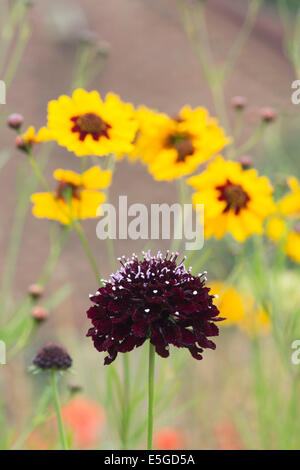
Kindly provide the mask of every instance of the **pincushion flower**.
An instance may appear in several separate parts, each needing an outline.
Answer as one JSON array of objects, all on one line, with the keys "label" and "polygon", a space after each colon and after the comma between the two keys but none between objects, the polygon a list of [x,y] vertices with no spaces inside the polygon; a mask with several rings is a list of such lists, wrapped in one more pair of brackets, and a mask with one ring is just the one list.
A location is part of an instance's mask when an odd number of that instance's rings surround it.
[{"label": "pincushion flower", "polygon": [[47,371],[52,370],[64,370],[69,369],[72,365],[72,360],[65,348],[58,344],[51,342],[44,345],[37,353],[33,360],[34,366],[41,370]]},{"label": "pincushion flower", "polygon": [[222,238],[228,231],[237,241],[242,242],[250,235],[255,233],[258,234],[263,234],[263,223],[266,218],[276,210],[272,195],[272,188],[267,177],[259,177],[255,169],[243,170],[242,165],[236,162],[226,161],[219,155],[202,173],[189,179],[187,183],[195,188],[197,192],[193,196],[193,202],[195,206],[198,204],[204,204],[205,220],[205,236],[210,237],[214,235],[217,239]]},{"label": "pincushion flower", "polygon": [[139,122],[139,129],[134,150],[130,158],[135,158],[140,157],[143,162],[148,165],[150,172],[156,180],[169,180],[190,174],[202,163],[224,148],[231,140],[225,136],[223,129],[218,124],[217,120],[210,117],[206,109],[202,108],[191,109],[189,106],[184,106],[177,115],[173,119],[164,114],[155,112],[146,108],[140,108],[137,112],[137,118]]},{"label": "pincushion flower", "polygon": [[216,296],[216,304],[226,319],[225,326],[236,326],[246,333],[250,336],[257,334],[263,335],[269,333],[271,328],[271,321],[268,315],[261,305],[258,305],[252,295],[242,289],[239,289],[218,281],[208,283],[212,293]]},{"label": "pincushion flower", "polygon": [[132,105],[124,103],[120,100],[118,96],[111,93],[107,94],[104,102],[97,91],[88,92],[82,89],[76,89],[71,97],[64,95],[48,103],[48,122],[47,127],[49,134],[49,139],[56,140],[58,144],[74,152],[77,156],[92,155],[103,156],[112,153],[127,153],[131,151],[133,142],[137,128],[137,123],[134,118],[134,109]]},{"label": "pincushion flower", "polygon": [[272,241],[277,244],[283,243],[283,248],[286,254],[293,260],[300,263],[300,186],[299,182],[294,176],[286,180],[291,191],[280,199],[277,205],[278,209],[278,213],[268,221],[267,228],[267,234]]},{"label": "pincushion flower", "polygon": [[169,345],[187,348],[195,359],[202,359],[202,353],[205,348],[215,349],[215,344],[207,338],[218,335],[218,329],[215,322],[220,321],[219,311],[213,302],[214,297],[209,294],[209,288],[205,286],[205,278],[204,273],[195,277],[185,269],[183,262],[177,264],[177,254],[163,256],[160,252],[155,256],[151,256],[148,251],[140,261],[135,254],[131,259],[121,259],[122,268],[110,277],[110,281],[103,281],[105,286],[101,288],[90,298],[94,305],[86,312],[93,325],[87,335],[92,337],[95,348],[99,351],[106,351],[105,364],[109,364],[116,359],[118,353],[126,353],[142,345],[148,338],[155,349],[156,353],[165,358],[169,356]]},{"label": "pincushion flower", "polygon": [[52,193],[50,192],[38,193],[31,195],[31,200],[34,204],[33,213],[37,218],[46,218],[56,220],[65,225],[71,224],[73,220],[97,217],[99,214],[99,207],[105,200],[105,194],[97,190],[109,187],[111,179],[111,171],[101,171],[99,167],[95,166],[81,174],[68,170],[57,169],[53,175],[58,182],[56,190]]}]

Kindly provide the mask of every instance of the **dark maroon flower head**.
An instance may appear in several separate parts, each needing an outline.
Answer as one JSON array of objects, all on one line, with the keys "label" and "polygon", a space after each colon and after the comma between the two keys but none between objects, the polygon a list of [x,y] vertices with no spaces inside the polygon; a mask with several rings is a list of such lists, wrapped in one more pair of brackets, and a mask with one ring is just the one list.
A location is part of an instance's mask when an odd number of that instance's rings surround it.
[{"label": "dark maroon flower head", "polygon": [[140,262],[135,253],[130,260],[124,257],[120,260],[122,267],[119,271],[111,275],[110,281],[103,281],[106,286],[99,288],[95,295],[89,297],[94,305],[87,310],[87,315],[91,320],[93,327],[88,331],[87,336],[91,336],[97,351],[107,351],[104,363],[109,364],[114,360],[119,352],[125,353],[141,345],[149,338],[159,355],[163,357],[169,357],[169,345],[187,348],[195,359],[202,359],[202,353],[205,348],[215,349],[215,344],[207,337],[218,336],[218,329],[214,322],[221,320],[218,309],[213,303],[213,296],[209,294],[209,288],[205,286],[205,272],[195,277],[191,273],[191,268],[187,271],[183,263],[185,259],[177,265],[178,253],[164,256],[160,252],[155,256],[151,256],[148,251]]},{"label": "dark maroon flower head", "polygon": [[49,342],[42,347],[38,352],[33,360],[33,364],[37,367],[43,370],[49,370],[53,369],[58,370],[64,370],[70,368],[72,364],[72,360],[67,351],[61,346],[55,343]]}]

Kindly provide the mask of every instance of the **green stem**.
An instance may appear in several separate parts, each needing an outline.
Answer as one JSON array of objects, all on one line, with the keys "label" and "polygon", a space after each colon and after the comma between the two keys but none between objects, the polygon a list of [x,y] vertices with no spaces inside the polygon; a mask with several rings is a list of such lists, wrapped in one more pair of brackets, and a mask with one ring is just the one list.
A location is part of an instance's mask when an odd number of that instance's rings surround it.
[{"label": "green stem", "polygon": [[36,161],[30,149],[31,148],[27,148],[27,153],[29,160],[30,163],[37,178],[41,183],[44,187],[44,188],[47,192],[51,192],[51,190],[48,184],[41,171],[39,166]]},{"label": "green stem", "polygon": [[81,226],[77,221],[73,221],[74,227],[76,231],[90,263],[92,269],[98,282],[101,282],[101,276],[97,266],[97,264],[90,248],[87,240],[83,230]]},{"label": "green stem", "polygon": [[53,396],[55,407],[57,419],[59,430],[61,445],[63,449],[64,450],[68,450],[68,448],[65,436],[64,428],[61,415],[60,405],[58,393],[57,389],[56,376],[56,371],[52,369],[51,374],[51,379],[53,394]]},{"label": "green stem", "polygon": [[266,124],[263,120],[258,126],[255,131],[245,143],[238,148],[236,150],[236,155],[239,156],[249,151],[259,142],[263,135],[266,128]]},{"label": "green stem", "polygon": [[123,450],[127,449],[128,439],[128,434],[130,414],[130,409],[129,411],[130,403],[130,372],[129,355],[124,353],[123,359],[124,379],[124,394],[123,405],[122,428],[122,437],[121,435],[122,443],[122,448]]},{"label": "green stem", "polygon": [[154,393],[154,380],[155,358],[155,347],[149,342],[149,359],[148,382],[148,428],[147,449],[152,451],[153,428],[153,415]]}]

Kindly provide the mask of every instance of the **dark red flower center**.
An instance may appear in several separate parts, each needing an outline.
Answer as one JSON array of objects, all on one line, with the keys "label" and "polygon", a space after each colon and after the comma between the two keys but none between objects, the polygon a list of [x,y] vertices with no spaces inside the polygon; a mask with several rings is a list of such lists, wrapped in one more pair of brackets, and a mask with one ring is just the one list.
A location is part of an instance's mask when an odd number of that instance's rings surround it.
[{"label": "dark red flower center", "polygon": [[231,181],[227,179],[226,184],[222,185],[215,188],[220,191],[220,195],[218,199],[226,202],[226,206],[223,212],[227,212],[230,210],[234,210],[235,214],[239,214],[240,210],[245,207],[250,199],[248,195],[244,190],[241,185],[235,184],[231,182]]},{"label": "dark red flower center", "polygon": [[170,147],[174,148],[177,152],[177,158],[176,163],[185,162],[186,158],[194,153],[194,147],[190,135],[183,133],[175,133],[177,134],[170,135],[167,140],[167,146]]},{"label": "dark red flower center", "polygon": [[80,116],[75,116],[70,119],[74,124],[71,130],[75,133],[79,133],[79,140],[84,141],[87,135],[91,135],[94,140],[98,141],[101,136],[106,136],[104,137],[109,138],[108,130],[111,128],[111,125],[105,122],[101,117],[94,113],[87,113]]},{"label": "dark red flower center", "polygon": [[80,188],[71,183],[68,182],[60,181],[57,188],[56,193],[56,197],[63,200],[67,202],[69,200],[72,198],[80,199]]}]

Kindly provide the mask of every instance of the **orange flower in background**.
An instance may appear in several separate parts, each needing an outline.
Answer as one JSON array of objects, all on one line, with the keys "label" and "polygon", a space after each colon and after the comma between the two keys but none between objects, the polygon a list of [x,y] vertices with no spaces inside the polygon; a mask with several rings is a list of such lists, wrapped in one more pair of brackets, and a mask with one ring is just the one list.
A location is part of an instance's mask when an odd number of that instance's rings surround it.
[{"label": "orange flower in background", "polygon": [[106,421],[104,409],[99,404],[88,398],[80,397],[79,396],[74,398],[62,408],[62,415],[65,426],[72,434],[75,446],[79,448],[90,448],[94,446],[99,446],[99,438]]},{"label": "orange flower in background", "polygon": [[217,442],[217,450],[243,450],[244,447],[237,429],[235,425],[232,421],[228,420],[229,421],[223,421],[219,423],[215,424],[213,431]]},{"label": "orange flower in background", "polygon": [[181,450],[184,446],[184,441],[182,433],[178,430],[174,428],[162,428],[157,430],[154,434],[154,448],[158,450]]}]

